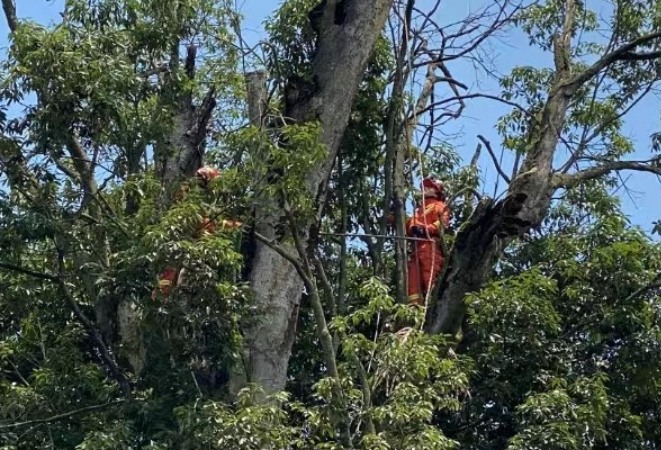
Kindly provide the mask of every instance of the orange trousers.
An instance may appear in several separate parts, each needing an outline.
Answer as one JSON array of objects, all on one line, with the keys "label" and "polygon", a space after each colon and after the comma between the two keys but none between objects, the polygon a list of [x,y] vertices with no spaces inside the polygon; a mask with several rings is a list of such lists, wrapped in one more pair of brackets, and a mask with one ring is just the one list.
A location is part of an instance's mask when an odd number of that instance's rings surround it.
[{"label": "orange trousers", "polygon": [[434,239],[427,241],[418,241],[414,243],[414,250],[410,256],[408,263],[408,300],[409,304],[424,305],[424,299],[428,289],[432,290],[441,271],[443,262],[443,256],[438,244]]}]

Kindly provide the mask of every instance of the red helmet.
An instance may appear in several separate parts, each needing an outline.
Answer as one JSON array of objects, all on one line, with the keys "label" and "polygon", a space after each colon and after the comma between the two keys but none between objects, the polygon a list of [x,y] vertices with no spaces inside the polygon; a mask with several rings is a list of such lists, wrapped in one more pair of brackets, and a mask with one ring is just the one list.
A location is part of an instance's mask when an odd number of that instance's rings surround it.
[{"label": "red helmet", "polygon": [[219,176],[220,172],[216,169],[208,166],[204,166],[197,170],[195,176],[205,185],[210,181]]},{"label": "red helmet", "polygon": [[444,190],[444,186],[442,182],[435,178],[426,178],[422,180],[421,187],[423,191],[428,189],[432,189],[436,191],[438,195],[442,194]]}]

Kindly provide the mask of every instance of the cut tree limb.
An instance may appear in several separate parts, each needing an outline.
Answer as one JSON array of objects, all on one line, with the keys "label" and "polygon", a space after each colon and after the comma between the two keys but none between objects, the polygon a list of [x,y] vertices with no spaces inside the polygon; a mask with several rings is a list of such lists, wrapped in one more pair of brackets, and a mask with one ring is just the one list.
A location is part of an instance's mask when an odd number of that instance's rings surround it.
[{"label": "cut tree limb", "polygon": [[[170,134],[165,142],[155,148],[155,156],[156,170],[166,188],[176,185],[182,178],[191,177],[203,162],[208,123],[211,119],[213,110],[216,106],[216,88],[211,86],[200,106],[195,106],[190,91],[179,94],[172,117],[172,126]],[[197,51],[197,47],[189,44],[184,62],[184,67],[187,78],[192,80],[195,76],[195,66]],[[170,78],[166,83],[165,89],[179,89]],[[179,64],[178,54],[173,52],[171,64]]]},{"label": "cut tree limb", "polygon": [[478,139],[484,144],[488,151],[500,176],[505,180],[505,182],[509,184],[511,181],[507,175],[502,168],[497,158],[495,153],[492,148],[491,144],[483,135],[477,135]]}]

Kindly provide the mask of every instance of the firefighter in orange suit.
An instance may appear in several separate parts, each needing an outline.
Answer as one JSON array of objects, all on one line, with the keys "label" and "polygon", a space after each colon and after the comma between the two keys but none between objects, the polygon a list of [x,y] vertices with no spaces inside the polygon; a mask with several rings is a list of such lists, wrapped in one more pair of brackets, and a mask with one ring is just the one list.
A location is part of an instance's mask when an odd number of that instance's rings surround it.
[{"label": "firefighter in orange suit", "polygon": [[450,213],[449,208],[445,202],[444,187],[441,181],[431,178],[427,178],[422,181],[423,198],[420,206],[415,210],[414,215],[406,221],[406,236],[425,239],[413,241],[413,250],[408,261],[408,304],[420,305],[424,304],[424,298],[428,291],[433,289],[437,278],[441,271],[443,263],[443,256],[439,242],[442,231],[449,227]]},{"label": "firefighter in orange suit", "polygon": [[[159,276],[159,287],[152,292],[152,299],[156,298],[158,291],[164,296],[168,296],[174,286],[182,284],[185,269],[178,270],[170,268],[163,272]],[[242,226],[241,222],[229,220],[214,220],[207,217],[203,217],[202,222],[196,231],[193,237],[197,239],[204,233],[214,234],[219,224],[223,228],[236,229]],[[195,176],[197,181],[202,188],[206,189],[211,181],[221,174],[217,169],[205,166],[197,170]],[[175,202],[182,201],[188,190],[188,186],[183,186],[175,197]]]}]

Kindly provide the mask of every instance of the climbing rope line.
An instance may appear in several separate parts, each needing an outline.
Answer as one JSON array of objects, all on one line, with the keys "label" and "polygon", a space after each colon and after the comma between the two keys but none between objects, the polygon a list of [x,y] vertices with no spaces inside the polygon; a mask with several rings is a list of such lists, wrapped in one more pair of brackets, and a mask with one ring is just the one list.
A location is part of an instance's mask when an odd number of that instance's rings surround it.
[{"label": "climbing rope line", "polygon": [[[412,127],[405,123],[407,153],[411,154],[411,143],[417,128],[418,118],[418,113],[417,102],[413,101],[413,110]],[[414,62],[414,51],[409,51],[409,65],[408,70],[412,71],[412,76],[409,78],[411,99],[414,99],[415,83],[415,73],[413,72]],[[423,316],[426,317],[431,291],[431,287],[434,281],[432,276],[430,276],[425,290]],[[418,161],[419,174],[420,180],[426,179],[426,171],[421,152],[417,151],[416,154]],[[421,201],[423,212],[423,222],[426,229],[428,227],[426,198],[424,194],[424,186],[422,186],[422,196]],[[406,20],[406,15],[402,26],[407,37],[407,43],[410,32],[409,25]],[[431,268],[432,274],[435,266],[436,252],[432,251]],[[420,265],[420,258],[415,255],[415,259],[418,266],[418,276],[421,277],[422,273]],[[418,251],[417,244],[414,243],[414,252]],[[424,95],[424,83],[423,83],[421,95]],[[424,328],[424,319],[419,327]],[[434,68],[430,66],[428,70],[433,72]],[[412,166],[411,176],[413,182],[413,168]],[[429,239],[418,239],[424,241],[429,241]],[[434,87],[432,84],[431,88],[433,91]],[[415,215],[415,204],[414,206],[414,217]]]},{"label": "climbing rope line", "polygon": [[429,241],[429,239],[425,238],[410,237],[406,236],[390,235],[386,235],[363,233],[338,233],[324,232],[320,232],[317,234],[326,236],[347,237],[352,237],[359,238],[366,237],[378,239],[402,240],[409,241]]}]

